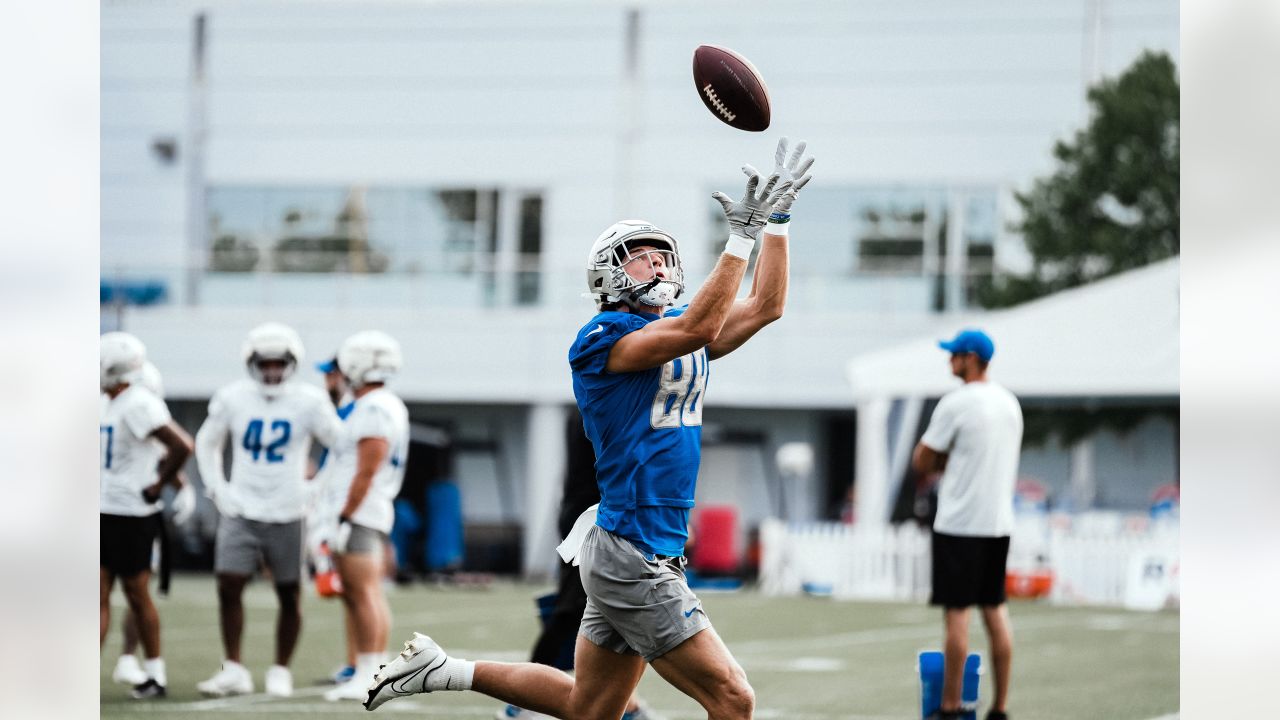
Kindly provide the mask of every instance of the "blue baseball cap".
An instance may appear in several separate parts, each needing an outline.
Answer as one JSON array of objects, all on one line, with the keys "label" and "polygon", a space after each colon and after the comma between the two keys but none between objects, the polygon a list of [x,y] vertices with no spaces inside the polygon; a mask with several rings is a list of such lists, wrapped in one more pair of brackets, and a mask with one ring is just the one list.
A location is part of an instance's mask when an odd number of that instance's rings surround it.
[{"label": "blue baseball cap", "polygon": [[337,359],[336,356],[323,362],[316,363],[315,368],[322,373],[327,374],[336,371],[338,368]]},{"label": "blue baseball cap", "polygon": [[984,362],[989,362],[994,354],[994,344],[990,337],[982,331],[977,329],[963,329],[951,341],[939,341],[939,347],[953,354],[974,353]]}]

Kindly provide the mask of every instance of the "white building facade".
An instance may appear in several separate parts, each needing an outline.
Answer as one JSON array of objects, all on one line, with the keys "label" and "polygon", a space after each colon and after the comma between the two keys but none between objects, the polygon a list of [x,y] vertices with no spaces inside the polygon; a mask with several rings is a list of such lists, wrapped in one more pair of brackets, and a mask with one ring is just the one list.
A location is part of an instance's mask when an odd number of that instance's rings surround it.
[{"label": "white building facade", "polygon": [[[138,333],[163,372],[170,397],[199,401],[239,372],[239,341],[253,324],[273,318],[297,327],[317,360],[355,330],[377,326],[403,342],[407,368],[395,384],[419,422],[442,425],[463,441],[456,468],[468,521],[521,524],[526,571],[550,568],[550,550],[564,451],[551,448],[572,397],[565,355],[573,333],[593,312],[582,294],[585,250],[602,228],[623,217],[647,218],[680,238],[691,288],[710,271],[725,233],[711,191],[740,192],[744,162],[767,171],[778,136],[807,140],[816,160],[814,179],[794,208],[791,297],[786,317],[713,369],[700,502],[737,502],[749,527],[771,513],[802,521],[827,515],[853,477],[853,407],[844,363],[859,353],[930,332],[948,336],[968,309],[973,278],[1027,265],[1026,253],[1007,227],[1016,216],[1012,193],[1052,169],[1051,146],[1086,123],[1088,84],[1121,71],[1146,48],[1178,55],[1178,5],[1171,0],[859,3],[817,2],[794,6],[759,3],[417,2],[183,3],[119,0],[102,4],[102,266],[104,294],[150,292],[159,299],[143,306],[104,304],[103,325]],[[699,101],[689,73],[693,49],[703,42],[728,46],[751,58],[769,83],[774,125],[762,134],[741,133],[713,120]],[[772,463],[773,451],[786,441],[810,441],[818,451],[813,477],[784,485]]]}]

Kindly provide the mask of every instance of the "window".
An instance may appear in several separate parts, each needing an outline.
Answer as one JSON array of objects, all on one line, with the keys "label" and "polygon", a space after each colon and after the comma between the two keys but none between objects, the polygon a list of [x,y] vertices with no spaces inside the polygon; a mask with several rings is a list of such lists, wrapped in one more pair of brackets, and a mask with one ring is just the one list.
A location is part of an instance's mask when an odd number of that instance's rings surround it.
[{"label": "window", "polygon": [[[932,313],[971,304],[978,279],[991,273],[995,260],[995,242],[1000,225],[996,187],[955,187],[926,185],[808,187],[796,203],[796,241],[790,244],[792,275],[802,292],[792,293],[798,302],[810,302],[816,306]],[[718,206],[712,212],[710,250],[717,255],[722,249],[726,228]],[[953,243],[961,248],[959,261],[947,253]]]},{"label": "window", "polygon": [[323,187],[214,187],[207,192],[209,256],[206,271],[219,274],[252,273],[398,275],[435,293],[432,298],[465,297],[464,303],[481,304],[537,303],[542,242],[542,193],[487,187],[441,188],[367,186]]}]

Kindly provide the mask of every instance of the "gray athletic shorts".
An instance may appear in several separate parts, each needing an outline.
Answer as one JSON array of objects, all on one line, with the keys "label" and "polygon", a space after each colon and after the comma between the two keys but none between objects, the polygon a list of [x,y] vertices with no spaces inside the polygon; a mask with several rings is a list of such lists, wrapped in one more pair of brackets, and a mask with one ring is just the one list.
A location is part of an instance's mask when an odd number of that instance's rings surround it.
[{"label": "gray athletic shorts", "polygon": [[279,523],[257,521],[239,517],[222,516],[216,535],[214,572],[250,576],[256,573],[264,559],[276,584],[295,584],[300,581],[303,552],[303,520]]},{"label": "gray athletic shorts", "polygon": [[586,536],[579,552],[580,575],[589,600],[578,632],[596,645],[619,654],[639,654],[648,662],[660,657],[697,633],[712,626],[698,598],[689,588],[684,574],[685,558],[679,557],[649,559],[630,542],[595,525]]},{"label": "gray athletic shorts", "polygon": [[381,556],[384,551],[385,544],[388,540],[387,534],[375,529],[352,523],[351,528],[351,533],[348,539],[345,554],[376,554]]}]

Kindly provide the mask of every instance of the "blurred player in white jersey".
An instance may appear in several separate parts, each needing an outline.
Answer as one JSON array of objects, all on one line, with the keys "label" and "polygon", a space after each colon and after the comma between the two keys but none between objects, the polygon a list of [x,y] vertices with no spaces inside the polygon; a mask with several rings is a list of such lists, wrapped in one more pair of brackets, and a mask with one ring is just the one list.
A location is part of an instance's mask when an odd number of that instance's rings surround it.
[{"label": "blurred player in white jersey", "polygon": [[[311,438],[328,447],[334,443],[340,426],[328,398],[320,388],[289,380],[305,355],[301,341],[295,330],[278,323],[266,323],[251,330],[241,351],[250,376],[220,388],[210,401],[208,415],[196,438],[196,454],[202,478],[221,515],[215,546],[220,622],[225,659],[220,671],[196,687],[208,697],[251,693],[254,687],[251,672],[240,663],[244,613],[241,599],[245,587],[263,561],[268,565],[279,602],[274,665],[266,671],[265,690],[274,696],[291,696],[294,687],[288,666],[301,629],[300,594],[304,516],[308,493],[305,477]],[[223,473],[223,448],[229,435],[233,441],[230,480]]]},{"label": "blurred player in white jersey", "polygon": [[131,692],[135,699],[165,698],[167,681],[164,662],[161,656],[159,618],[149,592],[152,546],[160,530],[160,493],[165,485],[183,486],[179,471],[191,452],[191,439],[173,420],[163,402],[139,383],[146,358],[143,343],[128,333],[112,332],[100,339],[100,388],[105,395],[100,414],[101,473],[100,478],[100,644],[104,643],[110,623],[110,591],[119,577],[130,610],[135,618],[145,657],[144,668],[145,678]]},{"label": "blurred player in white jersey", "polygon": [[328,521],[328,544],[336,554],[336,564],[343,583],[343,599],[352,622],[357,647],[356,668],[352,678],[325,694],[326,700],[363,700],[367,695],[367,688],[385,657],[391,615],[382,590],[384,546],[394,521],[393,502],[402,484],[409,439],[408,411],[403,402],[384,385],[400,369],[402,361],[399,343],[380,331],[362,331],[345,340],[338,353],[338,365],[354,393],[355,402],[329,458],[332,468],[327,487],[328,507],[338,510]]},{"label": "blurred player in white jersey", "polygon": [[[131,610],[127,610],[122,627],[123,642],[122,653],[117,662],[112,677],[115,682],[135,686],[146,682],[147,675],[136,655],[139,644],[139,637],[137,619]],[[184,478],[183,485],[173,499],[174,513],[173,518],[175,523],[181,524],[190,518],[195,509],[195,496],[191,486]],[[146,360],[136,382],[154,394],[158,398],[163,401],[165,396],[162,378],[157,366]],[[148,442],[162,453],[165,446],[153,438]],[[102,396],[104,403],[109,400],[105,394]]]},{"label": "blurred player in white jersey", "polygon": [[[327,497],[323,489],[331,485],[328,481],[332,468],[327,462],[330,453],[326,450],[320,457],[314,480],[320,491],[316,493],[316,499],[308,519],[308,547],[313,559],[317,558],[321,553],[328,554],[327,541],[332,528],[331,518],[338,515],[343,498]],[[325,389],[340,420],[345,420],[355,405],[346,381],[338,367],[337,355],[317,364],[315,368],[323,374]],[[354,626],[351,613],[343,610],[346,641],[346,659],[328,679],[334,684],[346,683],[354,676],[357,652]]]}]

